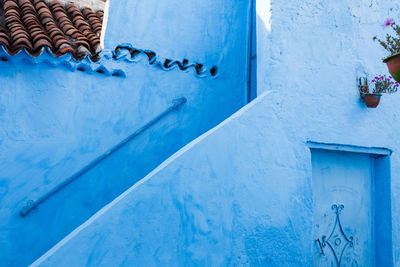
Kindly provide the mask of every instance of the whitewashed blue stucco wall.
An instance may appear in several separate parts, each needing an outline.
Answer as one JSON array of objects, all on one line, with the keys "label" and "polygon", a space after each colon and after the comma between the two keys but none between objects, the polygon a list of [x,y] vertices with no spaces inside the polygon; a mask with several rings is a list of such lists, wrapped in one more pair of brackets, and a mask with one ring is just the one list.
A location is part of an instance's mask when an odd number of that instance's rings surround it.
[{"label": "whitewashed blue stucco wall", "polygon": [[349,144],[368,147],[386,147],[395,151],[391,159],[392,191],[393,239],[395,267],[400,263],[400,227],[400,208],[399,204],[400,190],[400,178],[399,159],[397,153],[399,145],[397,137],[400,129],[398,104],[400,100],[399,93],[392,95],[383,95],[381,103],[377,109],[367,109],[361,101],[357,89],[357,78],[367,76],[372,77],[376,74],[387,74],[387,68],[381,61],[388,53],[376,42],[371,39],[375,36],[383,38],[388,31],[383,26],[387,19],[392,18],[396,21],[400,21],[400,3],[396,1],[371,0],[341,1],[291,1],[289,5],[283,1],[269,0],[257,0],[257,37],[258,93],[273,90],[280,94],[277,104],[280,108],[279,117],[287,121],[286,135],[295,137],[298,141],[310,140],[319,142]]},{"label": "whitewashed blue stucco wall", "polygon": [[367,109],[360,100],[357,88],[357,76],[387,72],[380,60],[386,54],[371,40],[373,36],[383,32],[382,25],[388,17],[400,18],[400,3],[393,1],[354,0],[350,1],[297,1],[257,0],[258,18],[258,92],[270,91],[216,128],[194,141],[165,162],[155,171],[126,192],[62,241],[33,265],[46,266],[72,264],[94,266],[114,264],[118,265],[157,266],[163,265],[212,266],[240,265],[261,266],[312,266],[312,218],[311,153],[305,142],[310,141],[368,147],[384,147],[394,151],[391,157],[391,180],[393,256],[394,267],[400,265],[400,160],[398,153],[400,147],[399,94],[384,95],[378,109]]},{"label": "whitewashed blue stucco wall", "polygon": [[[72,67],[69,57],[59,59],[44,55],[32,60],[24,51],[13,57],[0,54],[9,61],[0,61],[0,196],[0,262],[8,266],[25,266],[31,263],[93,214],[147,174],[180,148],[229,116],[245,104],[247,89],[248,2],[243,0],[235,3],[223,0],[204,5],[195,1],[176,2],[166,1],[125,1],[112,0],[105,40],[106,47],[99,64],[85,63],[88,71],[82,72]],[[187,103],[179,110],[172,113],[113,155],[53,196],[24,218],[18,214],[28,201],[38,199],[172,105],[173,99],[187,97]],[[156,53],[156,62],[151,65],[145,53],[131,59],[126,50],[123,58],[112,59],[110,53],[120,44]],[[182,72],[178,67],[168,69],[164,68],[162,62],[167,59],[203,64],[206,69],[205,75],[197,75],[193,67]],[[101,65],[110,70],[121,70],[125,77],[114,77],[107,71],[99,74],[94,70]],[[218,67],[217,75],[213,78],[208,71],[213,65]],[[171,15],[165,8],[178,12]]]},{"label": "whitewashed blue stucco wall", "polygon": [[276,115],[276,94],[268,94],[254,102],[217,127],[189,144],[71,234],[36,262],[32,266],[72,265],[81,266],[259,266],[291,266],[310,265],[311,207],[310,189],[306,175],[309,170],[296,168],[300,164],[311,163],[309,150],[299,145],[295,148],[302,156],[302,161],[297,160],[297,151],[280,148],[294,145],[286,136],[284,123]]}]

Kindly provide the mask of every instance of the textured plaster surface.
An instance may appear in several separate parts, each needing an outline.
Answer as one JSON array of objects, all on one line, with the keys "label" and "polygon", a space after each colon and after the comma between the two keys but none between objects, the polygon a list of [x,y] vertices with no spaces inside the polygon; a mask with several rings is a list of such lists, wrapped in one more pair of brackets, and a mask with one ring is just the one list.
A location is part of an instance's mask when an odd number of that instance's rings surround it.
[{"label": "textured plaster surface", "polygon": [[284,131],[286,136],[297,139],[297,143],[306,139],[319,142],[349,144],[370,147],[386,147],[394,150],[391,160],[391,188],[393,223],[393,241],[395,266],[400,266],[400,163],[398,154],[399,146],[399,125],[400,111],[398,106],[400,94],[384,95],[377,109],[367,109],[360,100],[357,88],[357,77],[378,74],[387,74],[387,68],[380,60],[388,55],[372,38],[375,34],[382,39],[387,31],[383,26],[387,18],[400,19],[400,2],[392,0],[362,0],[330,1],[294,0],[288,5],[285,1],[271,0],[257,0],[258,74],[258,92],[274,90],[280,93],[276,104],[279,109],[277,116],[286,122]]},{"label": "textured plaster surface", "polygon": [[[105,2],[108,0],[58,0],[62,3],[65,4],[74,3],[81,8],[88,7],[92,8],[95,11],[100,10],[104,10]],[[47,2],[51,2],[53,0],[46,0]]]},{"label": "textured plaster surface", "polygon": [[[398,145],[392,142],[360,142],[358,137],[365,131],[362,127],[355,127],[353,122],[344,120],[340,122],[332,119],[323,121],[311,127],[293,128],[296,124],[282,109],[280,92],[272,91],[263,95],[218,126],[192,142],[170,158],[150,174],[103,209],[59,243],[37,261],[32,266],[66,266],[70,265],[103,266],[115,265],[122,266],[274,266],[311,266],[314,241],[312,234],[312,219],[313,213],[311,152],[306,143],[307,139],[377,147],[390,147],[397,150]],[[392,156],[392,181],[398,179],[398,157],[395,152]],[[330,124],[353,129],[344,137],[342,132],[331,133]],[[357,103],[352,104],[359,113],[368,111]],[[389,140],[390,134],[381,133],[382,139]],[[375,119],[367,117],[365,123],[373,123]],[[398,215],[394,214],[393,224],[397,225]],[[394,196],[397,189],[393,186]],[[297,123],[304,123],[301,118]],[[400,263],[396,259],[395,266]]]},{"label": "textured plaster surface", "polygon": [[84,266],[230,266],[251,265],[286,266],[309,265],[311,258],[310,253],[311,217],[312,201],[307,169],[297,167],[302,164],[306,167],[310,160],[310,153],[301,142],[293,150],[279,149],[293,144],[284,131],[284,124],[276,115],[276,94],[270,93],[254,102],[221,125],[192,142],[165,162],[154,171],[102,210],[36,262],[32,266]]},{"label": "textured plaster surface", "polygon": [[[25,266],[31,263],[74,229],[152,170],[184,145],[225,119],[244,105],[246,93],[247,23],[248,11],[242,1],[239,9],[226,9],[226,4],[200,8],[192,1],[185,1],[183,13],[192,13],[194,18],[187,18],[187,23],[214,12],[224,26],[218,27],[219,45],[203,47],[193,51],[198,39],[215,41],[213,36],[186,29],[184,33],[169,22],[171,16],[166,13],[157,15],[157,24],[165,30],[153,36],[164,40],[177,31],[188,42],[179,46],[166,42],[163,46],[163,56],[182,61],[185,57],[194,62],[200,53],[204,56],[200,62],[207,66],[218,65],[218,76],[198,77],[193,68],[183,71],[176,68],[164,69],[156,64],[150,65],[145,55],[128,62],[110,61],[101,61],[105,68],[111,70],[122,69],[125,77],[112,77],[110,73],[100,74],[93,71],[78,72],[75,68],[59,66],[59,59],[29,60],[20,55],[7,62],[0,61],[0,81],[2,85],[0,96],[0,263],[8,266]],[[174,112],[119,151],[45,202],[25,218],[20,218],[19,213],[29,200],[35,200],[53,188],[172,105],[173,100],[180,97],[186,97],[188,101],[179,111]],[[142,2],[140,13],[111,17],[112,22],[107,28],[110,32],[131,33],[132,28],[154,11]],[[138,1],[115,1],[109,7],[119,13]],[[111,34],[108,38],[116,38],[114,46],[123,42],[135,43],[136,38],[128,40]],[[161,10],[170,1],[159,1]],[[125,24],[125,20],[132,20],[135,15],[135,23]],[[153,49],[142,44],[142,49]],[[237,64],[232,64],[233,55]]]},{"label": "textured plaster surface", "polygon": [[396,1],[351,0],[347,1],[291,1],[257,0],[258,16],[258,92],[269,92],[211,131],[191,143],[89,220],[37,261],[34,266],[70,265],[106,266],[114,264],[124,266],[160,266],[164,265],[203,266],[247,265],[252,266],[311,266],[313,241],[312,230],[312,184],[311,153],[305,141],[343,144],[365,147],[382,147],[392,149],[391,164],[386,166],[391,173],[393,258],[394,266],[400,266],[400,173],[399,142],[400,130],[398,126],[400,94],[384,95],[378,109],[367,109],[360,100],[357,88],[357,77],[364,74],[386,73],[385,67],[379,60],[386,55],[372,39],[374,35],[385,32],[382,25],[387,17],[399,18],[400,3]]},{"label": "textured plaster surface", "polygon": [[[240,51],[248,53],[248,41],[247,37],[248,25],[247,20],[250,2],[246,0],[191,1],[171,0],[167,1],[153,0],[112,0],[110,2],[108,22],[106,30],[104,48],[111,50],[122,43],[132,44],[137,48],[151,50],[164,57],[170,57],[177,60],[187,59],[194,62],[205,63],[219,66],[223,63],[223,68],[227,71],[238,66],[244,67],[248,64],[245,58],[237,57],[236,52]],[[244,33],[240,38],[235,37],[238,32]]]}]

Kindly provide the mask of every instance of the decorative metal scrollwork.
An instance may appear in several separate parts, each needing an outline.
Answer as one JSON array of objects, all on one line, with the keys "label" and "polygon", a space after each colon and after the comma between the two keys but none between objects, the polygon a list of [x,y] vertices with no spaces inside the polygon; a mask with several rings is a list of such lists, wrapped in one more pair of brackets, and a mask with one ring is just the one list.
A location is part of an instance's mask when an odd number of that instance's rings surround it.
[{"label": "decorative metal scrollwork", "polygon": [[348,247],[352,248],[354,245],[353,240],[353,236],[347,237],[343,230],[340,219],[340,212],[344,209],[344,205],[335,205],[337,204],[331,206],[336,215],[335,223],[332,231],[328,238],[325,235],[320,239],[315,240],[318,244],[321,251],[321,255],[325,257],[325,253],[324,249],[327,247],[329,248],[333,255],[336,263],[338,267],[340,267],[343,254]]}]

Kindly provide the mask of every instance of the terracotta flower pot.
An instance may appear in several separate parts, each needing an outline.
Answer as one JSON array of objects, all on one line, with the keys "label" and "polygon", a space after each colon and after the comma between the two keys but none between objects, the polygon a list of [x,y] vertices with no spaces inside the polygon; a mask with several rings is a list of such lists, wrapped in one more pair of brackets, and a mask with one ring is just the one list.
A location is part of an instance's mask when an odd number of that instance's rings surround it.
[{"label": "terracotta flower pot", "polygon": [[384,59],[383,60],[384,63],[386,63],[388,68],[389,72],[396,81],[400,83],[400,53],[396,54],[395,54]]},{"label": "terracotta flower pot", "polygon": [[372,94],[368,93],[369,94],[363,94],[362,97],[363,102],[365,103],[368,108],[375,108],[379,105],[381,96],[382,96],[381,94],[373,93]]}]

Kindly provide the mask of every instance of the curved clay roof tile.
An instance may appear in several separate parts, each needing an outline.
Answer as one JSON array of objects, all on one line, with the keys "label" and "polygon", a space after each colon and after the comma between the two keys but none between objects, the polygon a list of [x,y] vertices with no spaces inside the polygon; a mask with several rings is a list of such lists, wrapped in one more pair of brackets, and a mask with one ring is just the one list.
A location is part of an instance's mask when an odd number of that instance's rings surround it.
[{"label": "curved clay roof tile", "polygon": [[56,5],[52,7],[52,11],[55,13],[60,12],[60,13],[64,13],[64,14],[66,13],[62,6],[60,5]]},{"label": "curved clay roof tile", "polygon": [[79,46],[83,46],[85,47],[89,50],[90,49],[90,45],[89,44],[86,40],[80,39],[81,40],[77,40],[76,43],[79,48]]},{"label": "curved clay roof tile", "polygon": [[40,39],[36,42],[35,42],[33,47],[34,51],[36,51],[40,49],[45,46],[49,47],[51,50],[52,46],[52,45],[48,40],[44,39]]},{"label": "curved clay roof tile", "polygon": [[20,37],[22,38],[17,39],[14,43],[13,41],[13,47],[16,48],[22,48],[22,47],[28,50],[28,51],[32,51],[33,50],[32,45],[28,39],[26,38]]},{"label": "curved clay roof tile", "polygon": [[18,0],[18,4],[21,6],[25,4],[31,4],[30,0]]},{"label": "curved clay roof tile", "polygon": [[5,0],[3,4],[3,7],[6,12],[8,9],[13,8],[18,9],[18,4],[12,0]]},{"label": "curved clay roof tile", "polygon": [[89,15],[94,13],[91,9],[87,8],[83,8],[81,11],[83,15],[87,17]]},{"label": "curved clay roof tile", "polygon": [[23,29],[18,29],[20,30],[16,30],[16,31],[11,33],[12,38],[15,39],[23,35],[24,36],[29,39],[29,36],[27,32]]},{"label": "curved clay roof tile", "polygon": [[57,56],[67,53],[71,53],[75,58],[80,59],[89,54],[93,56],[99,52],[100,40],[98,36],[102,26],[101,19],[102,21],[103,11],[95,12],[89,8],[80,9],[74,4],[69,4],[65,7],[57,0],[48,3],[44,0],[3,0],[3,6],[4,12],[2,16],[5,23],[6,27],[2,27],[0,22],[0,44],[12,54],[17,53],[20,48],[24,48],[33,56],[37,56],[43,51],[43,47],[49,47],[53,54]]},{"label": "curved clay roof tile", "polygon": [[12,24],[8,26],[9,32],[10,35],[17,30],[21,30],[20,29],[24,30],[24,28],[21,24],[15,23]]},{"label": "curved clay roof tile", "polygon": [[24,13],[22,16],[22,17],[25,21],[26,19],[28,23],[33,21],[38,22],[38,20],[36,14],[30,13]]},{"label": "curved clay roof tile", "polygon": [[53,16],[50,10],[48,9],[42,8],[38,11],[40,15],[42,18],[42,16],[51,18],[52,20],[53,18]]},{"label": "curved clay roof tile", "polygon": [[7,38],[0,36],[0,45],[1,43],[4,47],[5,46],[6,49],[9,50],[10,46],[9,40]]},{"label": "curved clay roof tile", "polygon": [[52,39],[53,43],[55,44],[60,40],[67,40],[66,37],[60,34],[55,35]]},{"label": "curved clay roof tile", "polygon": [[39,21],[32,20],[28,20],[27,24],[26,22],[25,24],[25,28],[29,30],[27,31],[30,31],[35,28],[37,28],[41,29],[41,25],[37,22]]},{"label": "curved clay roof tile", "polygon": [[8,9],[10,10],[5,11],[5,18],[9,17],[14,16],[18,18],[20,17],[20,14],[18,10],[12,9]]},{"label": "curved clay roof tile", "polygon": [[52,1],[48,4],[52,7],[56,5],[58,5],[62,6],[60,2],[58,0],[54,0]]},{"label": "curved clay roof tile", "polygon": [[57,38],[57,36],[61,36],[62,38],[66,38],[65,37],[62,32],[58,31],[53,31],[49,34],[50,36],[51,41],[52,39],[53,44]]},{"label": "curved clay roof tile", "polygon": [[24,3],[20,4],[20,8],[21,10],[28,9],[32,9],[33,11],[34,7],[33,5],[29,0],[26,2],[22,2]]},{"label": "curved clay roof tile", "polygon": [[43,33],[38,33],[38,34],[34,36],[36,37],[32,37],[32,39],[34,44],[40,41],[41,40],[45,40],[50,43],[51,43],[51,42],[50,38]]},{"label": "curved clay roof tile", "polygon": [[79,31],[74,32],[71,36],[75,39],[82,38],[85,36],[78,30]]},{"label": "curved clay roof tile", "polygon": [[61,45],[65,44],[69,45],[70,44],[68,40],[64,39],[60,39],[55,42],[55,46],[57,50],[61,47]]},{"label": "curved clay roof tile", "polygon": [[62,46],[61,44],[58,50],[58,53],[63,55],[67,53],[73,53],[74,51],[74,50],[70,45],[66,44],[62,44]]},{"label": "curved clay roof tile", "polygon": [[8,40],[9,40],[9,36],[4,32],[0,31],[0,37],[5,38]]},{"label": "curved clay roof tile", "polygon": [[42,8],[48,9],[46,8],[48,8],[46,4],[44,3],[46,2],[40,1],[34,1],[34,5],[36,9],[36,10],[40,10]]},{"label": "curved clay roof tile", "polygon": [[36,32],[31,32],[31,38],[33,43],[35,43],[38,39],[39,37],[39,39],[42,38],[46,39],[50,41],[49,37],[42,31],[34,31]]}]

